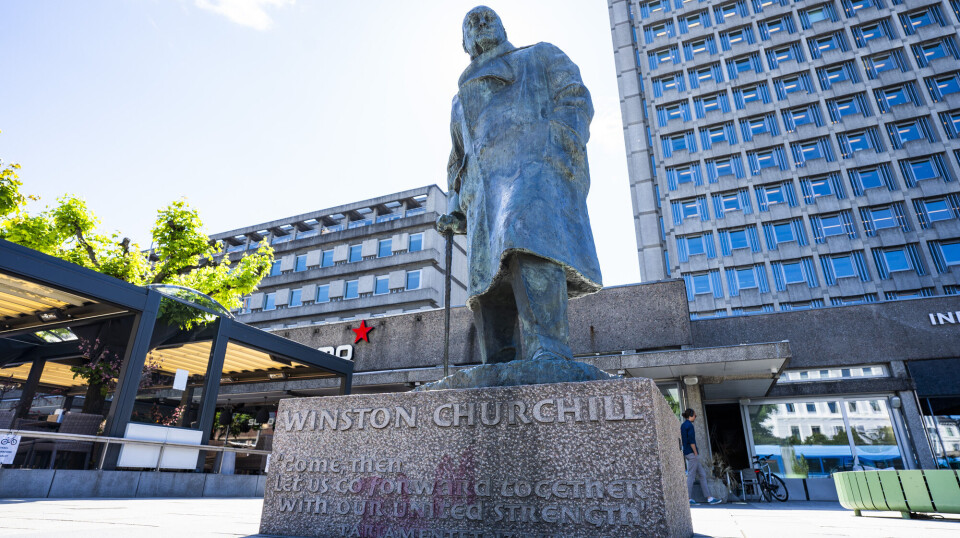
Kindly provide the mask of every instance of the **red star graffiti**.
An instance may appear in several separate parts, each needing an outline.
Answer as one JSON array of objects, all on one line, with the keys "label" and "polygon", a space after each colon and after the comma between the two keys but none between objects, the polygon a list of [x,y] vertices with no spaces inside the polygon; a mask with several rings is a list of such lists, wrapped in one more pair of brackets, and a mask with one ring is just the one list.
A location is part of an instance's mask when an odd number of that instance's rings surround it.
[{"label": "red star graffiti", "polygon": [[369,344],[368,333],[374,328],[365,325],[365,320],[362,320],[360,327],[355,329],[351,329],[356,335],[354,343],[358,343],[361,339],[367,341]]}]

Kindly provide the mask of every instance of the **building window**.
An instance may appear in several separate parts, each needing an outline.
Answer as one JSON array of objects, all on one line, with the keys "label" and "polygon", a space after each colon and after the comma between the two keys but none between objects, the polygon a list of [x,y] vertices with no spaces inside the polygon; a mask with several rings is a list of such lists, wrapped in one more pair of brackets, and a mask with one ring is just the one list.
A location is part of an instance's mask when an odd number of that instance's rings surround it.
[{"label": "building window", "polygon": [[892,173],[886,163],[876,167],[856,169],[849,170],[848,172],[853,190],[855,195],[860,196],[867,189],[873,188],[886,187],[890,190],[895,190],[897,187],[893,178]]},{"label": "building window", "polygon": [[945,76],[937,77],[930,79],[926,79],[927,85],[934,101],[942,101],[945,95],[956,93],[960,92],[960,73],[953,73]]},{"label": "building window", "polygon": [[819,177],[817,178],[811,178],[803,180],[804,184],[808,188],[804,189],[809,192],[807,203],[812,203],[813,200],[820,197],[829,196],[834,195],[832,183],[829,177]]},{"label": "building window", "polygon": [[350,280],[345,283],[344,299],[354,299],[359,296],[358,289],[359,280]]},{"label": "building window", "polygon": [[719,270],[712,270],[707,272],[697,273],[692,274],[688,273],[683,275],[686,287],[688,300],[693,301],[697,295],[712,294],[716,298],[723,298],[722,282]]},{"label": "building window", "polygon": [[733,269],[735,277],[735,283],[738,290],[753,289],[758,289],[759,285],[755,267],[749,267],[747,268],[741,268]]},{"label": "building window", "polygon": [[388,257],[393,254],[392,247],[392,239],[383,239],[378,241],[378,257]]},{"label": "building window", "polygon": [[956,266],[960,266],[960,241],[953,240],[948,242],[932,241],[929,242],[929,247],[939,273],[944,273],[948,271],[950,267]]},{"label": "building window", "polygon": [[350,245],[349,250],[348,262],[351,263],[358,262],[362,260],[362,245],[359,244],[355,245]]},{"label": "building window", "polygon": [[771,263],[775,283],[777,291],[785,291],[788,284],[806,283],[810,287],[816,287],[819,285],[815,269],[812,258],[802,258],[798,260],[780,261]]},{"label": "building window", "polygon": [[911,268],[907,255],[903,249],[882,250],[882,255],[889,272],[907,271],[911,269]]},{"label": "building window", "polygon": [[376,295],[389,294],[389,276],[377,276],[375,282],[375,289],[374,294]]},{"label": "building window", "polygon": [[816,59],[821,57],[823,53],[832,50],[846,50],[846,42],[840,32],[809,39],[808,44],[811,52],[811,56]]},{"label": "building window", "polygon": [[837,278],[857,277],[857,273],[854,267],[854,263],[852,257],[849,255],[839,255],[825,258],[829,264],[833,275]]},{"label": "building window", "polygon": [[330,301],[329,290],[330,286],[327,284],[317,286],[317,292],[316,303],[326,303]]},{"label": "building window", "polygon": [[406,290],[415,290],[421,288],[421,270],[416,270],[414,271],[408,271],[406,274]]},{"label": "building window", "polygon": [[269,276],[273,277],[274,276],[279,276],[281,273],[281,261],[277,260],[272,263],[270,271]]},{"label": "building window", "polygon": [[697,200],[688,200],[680,203],[681,213],[681,220],[684,220],[688,218],[694,218],[699,216],[699,205]]},{"label": "building window", "polygon": [[295,289],[291,291],[289,303],[289,307],[298,307],[302,305],[302,289]]},{"label": "building window", "polygon": [[950,139],[957,139],[960,135],[960,111],[952,111],[950,112],[944,112],[939,115],[945,131]]},{"label": "building window", "polygon": [[956,194],[950,194],[942,197],[914,200],[914,206],[922,228],[928,228],[932,223],[940,221],[956,219],[960,216],[960,197]]},{"label": "building window", "polygon": [[730,250],[745,249],[750,248],[746,229],[741,229],[737,230],[733,230],[729,231]]},{"label": "building window", "polygon": [[306,271],[307,268],[306,263],[307,255],[297,255],[295,262],[295,272],[301,272]]},{"label": "building window", "polygon": [[880,73],[893,70],[897,70],[906,71],[906,64],[903,60],[901,51],[898,49],[893,51],[879,54],[864,58],[863,62],[870,79],[876,79]]},{"label": "building window", "polygon": [[891,273],[913,271],[922,276],[926,274],[926,270],[920,257],[919,252],[915,244],[909,244],[897,247],[891,247],[880,249],[873,249],[872,252],[880,279],[885,279],[890,278]]},{"label": "building window", "polygon": [[771,205],[781,204],[785,203],[793,208],[798,205],[792,182],[787,181],[783,183],[759,186],[755,187],[757,199],[758,207],[760,211],[767,211]]},{"label": "building window", "polygon": [[945,24],[942,13],[938,5],[934,5],[919,11],[899,15],[903,27],[906,34],[911,35],[915,33],[920,28],[932,25],[936,23],[942,26]]},{"label": "building window", "polygon": [[713,235],[710,231],[702,234],[698,235],[682,237],[677,237],[676,242],[678,253],[678,262],[684,262],[688,261],[690,256],[701,255],[705,255],[709,259],[713,259],[716,255],[713,239]]},{"label": "building window", "polygon": [[332,249],[322,251],[321,262],[320,266],[325,268],[326,267],[332,267],[334,264],[334,250]]},{"label": "building window", "polygon": [[911,82],[905,84],[888,88],[874,90],[877,102],[881,112],[888,112],[892,107],[911,103],[916,106],[920,106],[919,96],[916,91],[915,87]]},{"label": "building window", "polygon": [[712,293],[709,276],[706,272],[702,274],[691,275],[691,279],[693,283],[693,293],[696,295]]},{"label": "building window", "polygon": [[849,97],[831,100],[826,101],[832,122],[836,123],[841,122],[844,117],[851,115],[859,114],[870,117],[871,113],[863,94],[858,94]]},{"label": "building window", "polygon": [[411,234],[409,237],[409,243],[408,252],[418,252],[423,250],[423,233],[419,233],[415,234]]},{"label": "building window", "polygon": [[942,162],[938,162],[933,156],[911,160],[901,164],[907,177],[915,182],[931,179],[941,179],[941,174]]},{"label": "building window", "polygon": [[783,264],[783,280],[788,284],[796,284],[807,280],[803,273],[803,268],[800,264],[800,262],[787,262]]},{"label": "building window", "polygon": [[277,308],[276,303],[276,292],[273,292],[265,294],[263,310],[268,311],[274,310]]}]

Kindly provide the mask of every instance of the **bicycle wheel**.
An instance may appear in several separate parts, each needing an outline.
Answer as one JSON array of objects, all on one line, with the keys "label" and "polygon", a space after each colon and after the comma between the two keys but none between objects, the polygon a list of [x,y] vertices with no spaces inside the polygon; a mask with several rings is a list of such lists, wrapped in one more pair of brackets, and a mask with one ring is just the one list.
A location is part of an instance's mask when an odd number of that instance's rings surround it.
[{"label": "bicycle wheel", "polygon": [[779,476],[771,474],[767,483],[768,493],[772,498],[782,502],[788,501],[788,491],[784,481]]},{"label": "bicycle wheel", "polygon": [[766,476],[762,473],[757,475],[758,484],[757,482],[760,497],[759,501],[773,502],[768,491],[770,486]]}]

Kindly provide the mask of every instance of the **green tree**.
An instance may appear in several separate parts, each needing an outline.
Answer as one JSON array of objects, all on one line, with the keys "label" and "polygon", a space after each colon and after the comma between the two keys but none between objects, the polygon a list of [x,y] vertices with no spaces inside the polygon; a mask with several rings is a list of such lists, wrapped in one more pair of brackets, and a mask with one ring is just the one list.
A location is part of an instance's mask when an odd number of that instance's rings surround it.
[{"label": "green tree", "polygon": [[175,201],[159,211],[151,233],[155,261],[134,242],[118,233],[107,235],[96,230],[100,222],[81,198],[71,195],[60,196],[55,206],[32,215],[26,211],[27,200],[38,198],[21,193],[22,182],[18,180],[19,165],[11,164],[0,169],[0,238],[7,240],[138,285],[153,284],[172,284],[188,287],[210,296],[228,309],[240,308],[243,296],[253,292],[263,277],[267,275],[273,260],[273,249],[264,241],[255,253],[246,255],[233,265],[225,255],[221,243],[211,241],[203,231],[203,225],[198,212],[182,200]]},{"label": "green tree", "polygon": [[[26,209],[27,202],[39,198],[21,193],[22,183],[18,177],[19,165],[0,162],[0,238],[16,243],[137,285],[156,284],[171,284],[191,288],[209,296],[228,309],[236,309],[242,305],[242,297],[254,291],[273,263],[273,249],[264,241],[255,253],[245,255],[233,265],[219,242],[212,241],[203,231],[203,225],[198,212],[181,199],[159,210],[151,234],[153,256],[134,242],[118,233],[105,234],[97,230],[100,222],[82,199],[68,194],[57,199],[56,204],[32,215]],[[159,316],[165,323],[189,329],[201,320],[202,312],[189,307],[177,308],[180,303],[165,300]],[[101,376],[81,374],[88,382],[90,393],[100,392],[110,382]],[[95,362],[89,365],[91,372],[98,371]]]}]

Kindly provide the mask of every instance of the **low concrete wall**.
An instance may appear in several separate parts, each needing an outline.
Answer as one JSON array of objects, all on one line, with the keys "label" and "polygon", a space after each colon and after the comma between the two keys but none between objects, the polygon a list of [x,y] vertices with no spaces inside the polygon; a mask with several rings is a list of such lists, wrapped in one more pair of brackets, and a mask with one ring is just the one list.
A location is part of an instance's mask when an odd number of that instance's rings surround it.
[{"label": "low concrete wall", "polygon": [[140,471],[108,471],[0,469],[0,499],[53,498],[214,497],[263,497],[266,476],[260,475],[229,475]]},{"label": "low concrete wall", "polygon": [[790,501],[798,500],[823,501],[839,501],[838,496],[834,482],[832,478],[814,478],[798,479],[788,478],[784,480],[787,486]]}]

